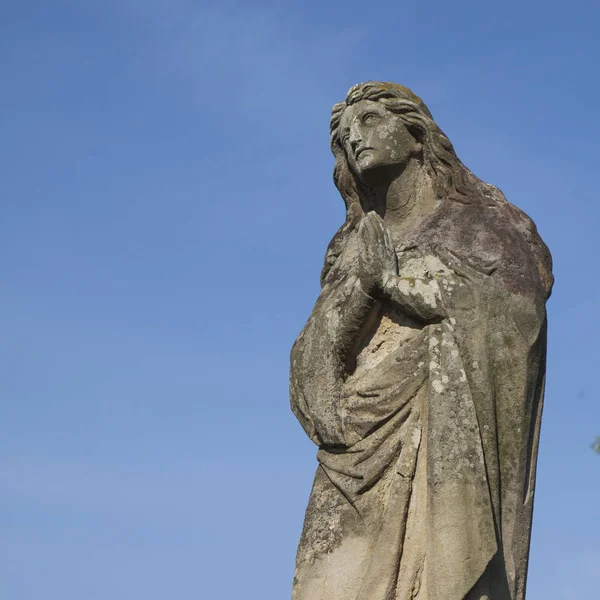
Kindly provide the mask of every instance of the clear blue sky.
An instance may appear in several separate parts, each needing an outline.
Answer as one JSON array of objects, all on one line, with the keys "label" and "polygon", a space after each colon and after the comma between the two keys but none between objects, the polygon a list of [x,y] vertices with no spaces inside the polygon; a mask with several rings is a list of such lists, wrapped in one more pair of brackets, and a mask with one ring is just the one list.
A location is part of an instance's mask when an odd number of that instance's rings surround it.
[{"label": "clear blue sky", "polygon": [[600,586],[600,459],[588,447],[600,430],[598,229],[600,224],[598,182],[599,10],[592,1],[385,1],[196,2],[183,0],[7,0],[0,7],[2,174],[0,186],[5,214],[0,225],[2,306],[0,453],[0,596],[12,600],[165,600],[216,599],[281,600],[289,597],[297,544],[315,465],[315,451],[288,409],[288,351],[311,310],[326,244],[343,219],[343,205],[331,181],[333,161],[328,148],[328,112],[352,84],[374,78],[406,84],[423,97],[465,164],[533,217],[555,258],[556,289],[549,303],[550,332],[547,391],[539,465],[528,600],[575,600],[598,597]]}]

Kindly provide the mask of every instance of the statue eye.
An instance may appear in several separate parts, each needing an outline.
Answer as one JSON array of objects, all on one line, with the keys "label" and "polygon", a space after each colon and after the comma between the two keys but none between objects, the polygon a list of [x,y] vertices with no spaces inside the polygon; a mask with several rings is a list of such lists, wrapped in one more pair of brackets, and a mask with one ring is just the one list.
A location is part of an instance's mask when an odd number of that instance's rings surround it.
[{"label": "statue eye", "polygon": [[367,125],[371,125],[378,117],[378,115],[374,113],[367,113],[367,114],[363,116],[362,120],[363,124]]}]

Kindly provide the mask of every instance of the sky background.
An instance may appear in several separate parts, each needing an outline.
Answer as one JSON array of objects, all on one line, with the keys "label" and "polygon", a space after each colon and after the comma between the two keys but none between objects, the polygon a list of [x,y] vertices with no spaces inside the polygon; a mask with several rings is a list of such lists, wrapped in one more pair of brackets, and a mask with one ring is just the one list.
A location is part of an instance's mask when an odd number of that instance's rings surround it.
[{"label": "sky background", "polygon": [[465,164],[479,177],[494,184],[533,218],[554,256],[556,284],[550,303],[548,373],[527,600],[575,600],[598,597],[600,586],[600,459],[589,447],[600,431],[599,374],[598,180],[599,8],[594,2],[385,1],[195,2],[188,0],[6,0],[0,4],[1,166],[0,280],[3,332],[0,352],[0,596],[12,600],[165,600],[215,599],[280,600],[290,597],[295,553],[316,462],[316,450],[289,412],[288,351],[313,307],[325,246],[344,218],[343,204],[333,185],[328,132],[330,109],[353,84],[373,78],[408,85],[423,98]]}]

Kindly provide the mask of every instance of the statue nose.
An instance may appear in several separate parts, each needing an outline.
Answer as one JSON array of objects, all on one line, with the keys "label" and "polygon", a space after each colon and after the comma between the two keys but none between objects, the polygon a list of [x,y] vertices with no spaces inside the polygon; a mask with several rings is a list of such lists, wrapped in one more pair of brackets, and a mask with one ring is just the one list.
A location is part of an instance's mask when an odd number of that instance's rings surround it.
[{"label": "statue nose", "polygon": [[349,137],[349,141],[352,149],[354,151],[362,140],[361,136],[356,132],[352,130]]}]

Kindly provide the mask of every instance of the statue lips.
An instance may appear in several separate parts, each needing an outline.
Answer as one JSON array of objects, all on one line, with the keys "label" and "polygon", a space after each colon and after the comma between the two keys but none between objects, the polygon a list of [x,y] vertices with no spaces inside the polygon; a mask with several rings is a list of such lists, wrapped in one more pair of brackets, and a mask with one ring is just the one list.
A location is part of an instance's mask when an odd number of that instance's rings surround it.
[{"label": "statue lips", "polygon": [[358,159],[360,155],[366,151],[370,150],[374,150],[373,149],[372,147],[363,147],[365,148],[360,148],[356,151],[354,156],[356,161]]}]

